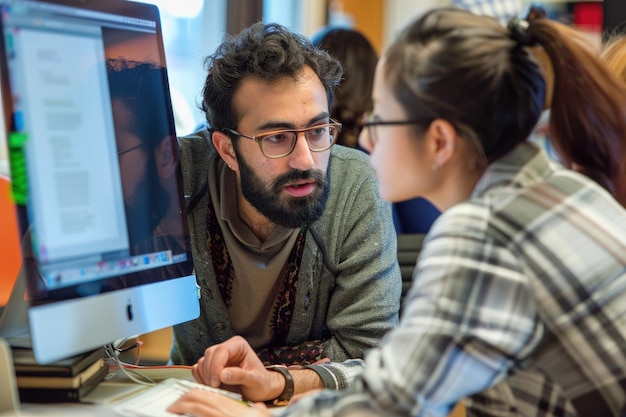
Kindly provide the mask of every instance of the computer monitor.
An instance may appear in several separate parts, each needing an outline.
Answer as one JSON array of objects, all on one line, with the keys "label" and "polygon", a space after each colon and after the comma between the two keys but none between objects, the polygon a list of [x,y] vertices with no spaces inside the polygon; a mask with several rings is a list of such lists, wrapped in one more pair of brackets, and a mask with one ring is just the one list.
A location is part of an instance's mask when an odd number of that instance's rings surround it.
[{"label": "computer monitor", "polygon": [[[193,270],[176,139],[158,8],[144,3],[120,0],[0,0],[1,14],[0,75],[13,194],[19,219],[23,262],[15,289],[18,301],[23,298],[19,288],[26,286],[28,323],[33,351],[38,362],[45,364],[119,340],[194,319],[199,315],[199,294]],[[7,305],[3,321],[14,320]],[[4,333],[9,342],[20,339]]]}]

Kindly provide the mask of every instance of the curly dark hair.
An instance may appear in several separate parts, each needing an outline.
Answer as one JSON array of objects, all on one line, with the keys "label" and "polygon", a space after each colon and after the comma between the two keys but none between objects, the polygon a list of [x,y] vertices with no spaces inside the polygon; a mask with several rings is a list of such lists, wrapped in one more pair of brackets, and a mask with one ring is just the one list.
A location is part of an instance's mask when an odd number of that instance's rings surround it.
[{"label": "curly dark hair", "polygon": [[275,23],[267,24],[258,22],[241,31],[238,35],[226,38],[217,49],[215,53],[205,58],[205,65],[208,71],[203,90],[202,109],[205,113],[210,129],[219,130],[226,128],[236,128],[239,117],[233,105],[233,97],[243,79],[250,76],[271,82],[284,77],[297,77],[305,65],[309,66],[317,75],[323,84],[327,94],[329,111],[334,97],[334,90],[341,80],[342,72],[341,63],[327,53],[314,47],[307,38],[291,31],[285,27]]}]

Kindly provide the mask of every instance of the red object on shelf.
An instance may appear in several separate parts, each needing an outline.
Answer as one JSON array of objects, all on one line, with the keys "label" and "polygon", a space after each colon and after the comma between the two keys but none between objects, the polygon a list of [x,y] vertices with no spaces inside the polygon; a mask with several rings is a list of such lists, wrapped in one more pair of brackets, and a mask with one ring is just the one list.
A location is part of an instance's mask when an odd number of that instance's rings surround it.
[{"label": "red object on shelf", "polygon": [[603,10],[601,2],[579,2],[574,4],[573,13],[573,24],[578,27],[584,30],[600,33],[602,31],[603,19]]}]

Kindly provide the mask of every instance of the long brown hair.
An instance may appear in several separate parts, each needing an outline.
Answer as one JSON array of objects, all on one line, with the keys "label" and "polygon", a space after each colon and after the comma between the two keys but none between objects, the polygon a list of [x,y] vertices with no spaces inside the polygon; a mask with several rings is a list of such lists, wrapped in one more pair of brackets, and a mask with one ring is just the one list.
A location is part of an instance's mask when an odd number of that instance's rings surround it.
[{"label": "long brown hair", "polygon": [[342,132],[337,143],[345,146],[356,147],[363,114],[373,109],[372,90],[375,70],[378,60],[378,56],[373,46],[365,36],[357,30],[345,28],[333,28],[326,30],[323,34],[312,40],[313,44],[326,51],[341,62],[344,72],[342,81],[335,93],[335,99],[333,103],[332,114],[342,125]]},{"label": "long brown hair", "polygon": [[580,33],[569,27],[547,19],[530,20],[528,31],[529,39],[542,46],[551,59],[554,78],[554,90],[551,105],[551,115],[549,128],[552,141],[559,154],[567,165],[575,165],[578,170],[598,182],[608,190],[624,205],[626,204],[626,172],[625,167],[626,135],[626,88],[601,59],[597,51],[582,39]]}]

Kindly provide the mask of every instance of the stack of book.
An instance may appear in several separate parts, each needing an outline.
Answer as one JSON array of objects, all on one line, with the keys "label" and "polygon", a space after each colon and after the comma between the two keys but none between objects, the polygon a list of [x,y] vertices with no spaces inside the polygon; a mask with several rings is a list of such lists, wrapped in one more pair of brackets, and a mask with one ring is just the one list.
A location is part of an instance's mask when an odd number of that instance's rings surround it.
[{"label": "stack of book", "polygon": [[79,402],[101,382],[108,373],[109,367],[104,361],[104,349],[98,349],[78,355],[50,364],[43,365],[36,362],[31,349],[19,348],[12,348],[16,381],[21,402],[53,403],[58,402]]}]

